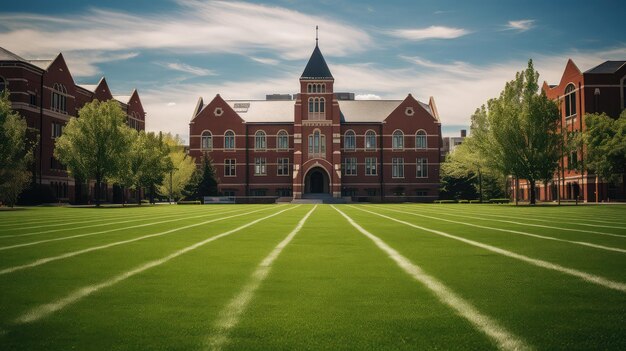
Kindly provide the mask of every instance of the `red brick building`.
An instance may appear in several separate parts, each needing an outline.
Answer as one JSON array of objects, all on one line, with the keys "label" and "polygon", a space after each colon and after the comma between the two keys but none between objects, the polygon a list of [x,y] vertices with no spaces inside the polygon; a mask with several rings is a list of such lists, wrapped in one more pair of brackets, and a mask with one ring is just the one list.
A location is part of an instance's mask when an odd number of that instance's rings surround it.
[{"label": "red brick building", "polygon": [[206,105],[200,97],[190,124],[190,153],[199,163],[204,153],[208,153],[213,160],[219,177],[219,191],[228,196],[311,197],[338,197],[349,196],[356,200],[387,201],[431,201],[438,198],[441,137],[441,125],[433,97],[427,103],[419,102],[410,94],[403,100],[354,100],[353,93],[335,93],[334,79],[317,44],[299,80],[300,93],[293,95],[268,95],[266,100],[224,100],[219,94]]},{"label": "red brick building", "polygon": [[[581,71],[571,59],[567,62],[564,72],[558,85],[549,85],[545,81],[542,88],[548,98],[558,101],[561,114],[561,130],[565,136],[580,132],[585,130],[584,115],[590,113],[604,113],[616,119],[626,107],[626,61],[607,61],[585,72]],[[545,184],[539,184],[536,189],[537,199],[545,201],[555,201],[560,194],[561,199],[569,200],[578,198],[583,201],[605,201],[626,198],[623,179],[617,184],[608,184],[586,170],[584,166],[585,158],[585,148],[565,153],[559,164],[559,170],[551,183],[547,185],[548,191]],[[529,199],[529,190],[526,182],[520,182],[520,199]]]},{"label": "red brick building", "polygon": [[[28,60],[0,47],[0,91],[8,88],[13,109],[20,113],[26,120],[33,138],[41,137],[35,152],[36,159],[33,168],[34,183],[51,188],[55,201],[69,201],[88,200],[88,192],[85,184],[77,187],[74,179],[69,176],[64,166],[53,157],[55,139],[61,135],[64,127],[70,118],[78,115],[78,110],[87,103],[95,99],[103,101],[115,99],[127,113],[129,126],[141,130],[145,130],[145,112],[136,89],[130,95],[122,96],[113,95],[104,76],[96,85],[82,85],[76,84],[61,53],[51,60]],[[104,185],[108,191],[103,191],[105,201],[112,201],[113,193],[112,187]]]}]

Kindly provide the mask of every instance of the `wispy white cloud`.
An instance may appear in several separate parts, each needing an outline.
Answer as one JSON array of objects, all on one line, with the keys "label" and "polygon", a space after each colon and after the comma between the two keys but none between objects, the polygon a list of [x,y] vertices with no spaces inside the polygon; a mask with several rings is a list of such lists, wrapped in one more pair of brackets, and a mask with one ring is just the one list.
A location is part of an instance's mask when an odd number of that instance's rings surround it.
[{"label": "wispy white cloud", "polygon": [[535,20],[531,19],[527,19],[523,20],[517,20],[513,21],[513,20],[509,21],[507,25],[505,26],[505,30],[514,30],[519,32],[523,32],[528,30],[532,28],[534,26]]},{"label": "wispy white cloud", "polygon": [[419,41],[431,39],[455,39],[466,35],[471,32],[463,28],[459,28],[440,26],[432,26],[425,28],[403,29],[397,29],[386,32],[392,36],[414,41]]},{"label": "wispy white cloud", "polygon": [[253,56],[249,56],[250,59],[256,62],[268,65],[277,65],[281,62],[278,60],[270,58],[258,57]]},{"label": "wispy white cloud", "polygon": [[[64,53],[64,56],[73,76],[78,77],[92,76],[102,72],[97,66],[97,64],[102,63],[125,60],[131,59],[139,56],[139,52],[115,52],[93,51],[75,51]],[[46,56],[46,58],[52,58],[55,56]]]},{"label": "wispy white cloud", "polygon": [[184,63],[170,62],[169,63],[165,62],[158,62],[157,64],[172,70],[183,72],[191,74],[195,76],[201,76],[218,75],[215,71],[208,69],[189,65]]},{"label": "wispy white cloud", "polygon": [[223,53],[249,55],[260,52],[271,52],[287,59],[302,59],[309,55],[313,42],[315,25],[320,25],[320,38],[323,42],[326,56],[339,56],[362,51],[371,44],[372,40],[366,32],[327,17],[315,16],[281,7],[255,4],[245,2],[178,0],[179,9],[164,14],[134,15],[121,12],[98,9],[92,9],[87,13],[62,16],[9,13],[0,14],[0,21],[7,30],[0,33],[0,42],[5,47],[25,56],[50,55],[59,51],[116,51],[146,49],[184,50],[188,53]]}]

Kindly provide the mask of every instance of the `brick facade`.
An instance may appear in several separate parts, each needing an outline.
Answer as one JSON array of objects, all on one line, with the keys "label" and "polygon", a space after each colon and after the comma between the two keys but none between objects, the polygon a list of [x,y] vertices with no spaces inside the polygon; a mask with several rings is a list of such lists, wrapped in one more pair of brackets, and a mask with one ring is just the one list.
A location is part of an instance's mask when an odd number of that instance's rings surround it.
[{"label": "brick facade", "polygon": [[[431,201],[438,198],[441,139],[441,126],[433,97],[428,104],[417,101],[410,93],[404,100],[360,101],[349,97],[354,95],[334,92],[334,80],[317,45],[300,80],[300,92],[291,98],[261,100],[225,100],[218,94],[207,104],[200,98],[190,123],[190,154],[199,163],[204,153],[208,153],[216,167],[219,178],[219,191],[230,196],[257,196],[302,198],[309,195],[326,194],[335,198],[349,196],[356,200],[385,201]],[[396,144],[394,148],[394,132],[403,134],[396,136]],[[234,137],[228,137],[226,133],[232,133]],[[234,138],[234,146],[229,142]]]},{"label": "brick facade", "polygon": [[[557,85],[548,85],[545,81],[542,88],[547,97],[558,102],[561,117],[560,128],[565,136],[572,133],[579,133],[585,130],[584,115],[590,113],[604,113],[616,119],[626,107],[626,61],[607,61],[583,73],[570,58],[567,63],[560,81]],[[538,200],[547,201],[554,201],[559,197],[565,200],[579,199],[586,202],[607,201],[626,198],[623,178],[618,184],[608,184],[585,169],[585,148],[564,153],[563,157],[559,162],[559,170],[550,184],[539,184],[535,190]],[[519,199],[527,200],[529,196],[528,184],[521,179],[518,194]]]},{"label": "brick facade", "polygon": [[[76,84],[62,54],[58,54],[53,60],[26,60],[0,47],[0,84],[9,90],[13,109],[26,119],[31,137],[36,138],[41,137],[36,149],[33,170],[34,183],[50,187],[53,197],[58,201],[78,202],[82,196],[83,201],[88,201],[89,197],[86,186],[77,187],[75,180],[70,176],[63,165],[54,158],[53,153],[56,138],[62,134],[63,128],[70,118],[78,116],[78,111],[87,103],[97,99],[102,101],[116,99],[128,116],[128,124],[139,130],[145,130],[145,114],[136,89],[128,96],[113,96],[104,77],[95,85],[80,85]],[[104,201],[112,201],[113,195],[112,187],[107,186]]]}]

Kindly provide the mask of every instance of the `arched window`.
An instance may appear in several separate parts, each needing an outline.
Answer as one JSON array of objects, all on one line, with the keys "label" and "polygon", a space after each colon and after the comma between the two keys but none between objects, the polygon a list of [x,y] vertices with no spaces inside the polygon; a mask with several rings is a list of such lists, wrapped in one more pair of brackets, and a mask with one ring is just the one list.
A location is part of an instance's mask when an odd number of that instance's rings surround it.
[{"label": "arched window", "polygon": [[210,131],[203,131],[201,135],[201,148],[204,150],[212,150],[213,145],[212,140],[212,135]]},{"label": "arched window", "polygon": [[309,109],[309,113],[313,113],[314,111],[314,100],[313,98],[309,98],[308,103]]},{"label": "arched window", "polygon": [[282,130],[278,132],[277,137],[277,146],[276,146],[278,150],[288,150],[289,146],[289,138],[288,133],[284,130]]},{"label": "arched window", "polygon": [[0,93],[1,93],[6,89],[7,85],[6,80],[2,77],[0,77]]},{"label": "arched window", "polygon": [[376,134],[373,130],[368,130],[365,135],[365,146],[366,150],[375,150],[376,148]]},{"label": "arched window", "polygon": [[356,146],[356,137],[354,131],[350,130],[345,133],[344,140],[344,149],[347,150],[355,150]]},{"label": "arched window", "polygon": [[309,154],[319,155],[321,154],[325,154],[325,135],[322,135],[320,131],[316,129],[313,133],[309,135],[308,140],[309,141],[308,146]]},{"label": "arched window", "polygon": [[575,87],[573,84],[569,84],[566,88],[564,97],[565,101],[565,109],[566,117],[570,117],[576,115],[576,96]]},{"label": "arched window", "polygon": [[392,148],[395,150],[402,150],[404,147],[404,136],[402,131],[398,130],[397,130],[393,132],[392,139]]},{"label": "arched window", "polygon": [[66,105],[66,101],[67,89],[61,84],[55,83],[53,87],[51,105],[51,109],[58,112],[67,112]]},{"label": "arched window", "polygon": [[255,134],[255,150],[265,150],[266,148],[266,133],[263,131],[257,131]]},{"label": "arched window", "polygon": [[416,149],[426,149],[427,147],[427,136],[425,131],[421,130],[416,133],[415,140]]},{"label": "arched window", "polygon": [[326,91],[325,87],[325,83],[324,83],[322,84],[321,85],[321,93],[325,93]]},{"label": "arched window", "polygon": [[224,135],[224,149],[229,150],[234,150],[235,148],[235,134],[234,132],[229,130],[230,131],[226,131]]},{"label": "arched window", "polygon": [[323,114],[325,111],[325,100],[324,98],[320,98],[319,103],[319,112]]}]

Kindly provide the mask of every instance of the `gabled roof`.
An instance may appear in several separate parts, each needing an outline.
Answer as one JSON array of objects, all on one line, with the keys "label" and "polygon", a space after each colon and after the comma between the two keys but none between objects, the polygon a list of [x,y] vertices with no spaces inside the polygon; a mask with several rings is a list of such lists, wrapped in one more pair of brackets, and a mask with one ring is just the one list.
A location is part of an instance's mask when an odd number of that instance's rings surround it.
[{"label": "gabled roof", "polygon": [[36,59],[32,60],[27,60],[26,62],[30,63],[44,70],[47,70],[54,60],[50,59]]},{"label": "gabled roof", "polygon": [[340,100],[338,101],[341,113],[341,121],[349,123],[352,122],[368,122],[379,123],[385,120],[404,100]]},{"label": "gabled roof", "polygon": [[590,69],[585,72],[587,74],[613,74],[617,72],[620,68],[626,64],[626,61],[621,60],[623,61],[606,61],[603,63],[595,67]]},{"label": "gabled roof", "polygon": [[294,123],[294,108],[295,102],[291,100],[224,100],[245,122],[286,123]]},{"label": "gabled roof", "polygon": [[16,54],[5,49],[1,47],[0,48],[0,61],[16,61],[27,62],[26,60]]},{"label": "gabled roof", "polygon": [[82,88],[90,92],[94,93],[98,86],[98,84],[77,84],[77,86]]},{"label": "gabled roof", "polygon": [[317,44],[300,78],[301,79],[309,80],[318,79],[334,79],[322,54]]},{"label": "gabled roof", "polygon": [[130,101],[131,97],[131,95],[113,95],[113,98],[119,101],[124,103],[128,103]]}]

